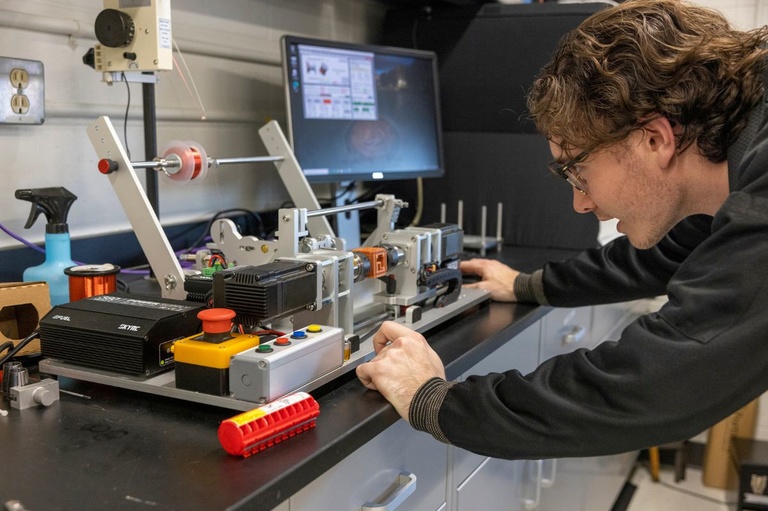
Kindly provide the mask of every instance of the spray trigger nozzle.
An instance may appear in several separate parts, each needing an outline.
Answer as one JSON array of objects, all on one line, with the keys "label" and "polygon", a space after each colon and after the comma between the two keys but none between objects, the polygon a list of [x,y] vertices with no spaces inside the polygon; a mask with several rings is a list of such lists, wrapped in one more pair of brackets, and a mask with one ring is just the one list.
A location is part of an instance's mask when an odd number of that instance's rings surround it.
[{"label": "spray trigger nozzle", "polygon": [[52,187],[48,188],[26,189],[19,189],[15,191],[15,197],[32,203],[32,208],[24,228],[29,228],[34,224],[41,213],[45,214],[47,220],[46,229],[46,233],[59,233],[68,232],[67,217],[70,207],[77,197],[64,187]]}]

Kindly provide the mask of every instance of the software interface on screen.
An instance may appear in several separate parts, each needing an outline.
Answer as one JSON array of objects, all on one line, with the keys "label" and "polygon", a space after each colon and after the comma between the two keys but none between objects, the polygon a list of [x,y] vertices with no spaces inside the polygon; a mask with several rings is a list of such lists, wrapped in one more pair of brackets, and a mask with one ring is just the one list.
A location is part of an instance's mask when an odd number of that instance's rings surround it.
[{"label": "software interface on screen", "polygon": [[337,43],[286,37],[283,45],[289,115],[289,128],[294,153],[309,181],[336,182],[356,180],[397,179],[438,176],[443,173],[435,55],[429,52]]}]

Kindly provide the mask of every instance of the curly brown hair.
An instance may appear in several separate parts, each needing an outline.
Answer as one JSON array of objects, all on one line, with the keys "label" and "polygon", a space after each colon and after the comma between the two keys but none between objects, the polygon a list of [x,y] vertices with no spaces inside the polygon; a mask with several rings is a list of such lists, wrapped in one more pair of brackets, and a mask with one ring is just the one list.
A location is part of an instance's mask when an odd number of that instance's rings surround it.
[{"label": "curly brown hair", "polygon": [[621,141],[651,118],[665,117],[680,128],[677,144],[679,152],[695,142],[703,156],[714,162],[725,161],[729,147],[746,125],[748,113],[762,98],[764,57],[768,52],[768,27],[747,31],[734,30],[719,12],[681,0],[629,0],[624,3],[594,14],[561,40],[555,53],[534,83],[528,97],[528,108],[540,132],[559,143],[565,150],[594,149]]}]

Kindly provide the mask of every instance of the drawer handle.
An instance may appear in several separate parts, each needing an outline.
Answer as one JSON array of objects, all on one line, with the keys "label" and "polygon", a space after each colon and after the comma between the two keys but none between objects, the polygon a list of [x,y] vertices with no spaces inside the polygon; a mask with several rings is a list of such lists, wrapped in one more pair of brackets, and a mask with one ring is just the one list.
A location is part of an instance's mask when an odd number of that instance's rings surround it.
[{"label": "drawer handle", "polygon": [[567,333],[563,335],[562,339],[562,343],[567,345],[568,344],[580,343],[584,340],[587,331],[586,327],[579,325],[572,327]]},{"label": "drawer handle", "polygon": [[406,472],[402,472],[398,475],[397,482],[398,489],[393,492],[386,501],[379,503],[366,502],[361,508],[361,511],[393,511],[399,507],[416,489],[417,478],[415,474]]},{"label": "drawer handle", "polygon": [[557,459],[551,459],[547,460],[543,460],[545,464],[549,464],[551,468],[548,476],[546,475],[542,476],[541,484],[542,488],[548,488],[553,486],[555,482],[556,477],[557,465]]},{"label": "drawer handle", "polygon": [[530,498],[526,497],[522,499],[523,503],[524,509],[529,510],[534,510],[538,508],[540,503],[541,497],[542,478],[543,462],[542,460],[530,460],[525,462],[528,464],[532,463],[535,464],[536,470],[536,475],[533,482],[534,486],[534,497]]}]

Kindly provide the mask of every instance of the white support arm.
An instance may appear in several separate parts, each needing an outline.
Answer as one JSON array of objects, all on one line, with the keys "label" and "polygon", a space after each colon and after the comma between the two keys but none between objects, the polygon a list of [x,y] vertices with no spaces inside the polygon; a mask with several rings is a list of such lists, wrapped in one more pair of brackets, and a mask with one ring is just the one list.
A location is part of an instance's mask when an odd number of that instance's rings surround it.
[{"label": "white support arm", "polygon": [[183,271],[175,255],[156,215],[148,200],[145,192],[128,158],[108,117],[102,116],[88,126],[87,132],[99,158],[116,161],[119,169],[106,175],[113,187],[153,271],[160,282],[162,297],[183,300],[187,294],[183,287],[184,281]]},{"label": "white support arm", "polygon": [[[279,125],[276,121],[271,121],[258,130],[265,147],[270,155],[282,157],[282,161],[274,162],[281,179],[285,185],[296,208],[304,208],[308,210],[317,210],[321,209],[313,190],[303,174],[290,146]],[[320,237],[327,235],[337,238],[326,217],[319,216],[308,219],[309,234],[314,237]]]}]

